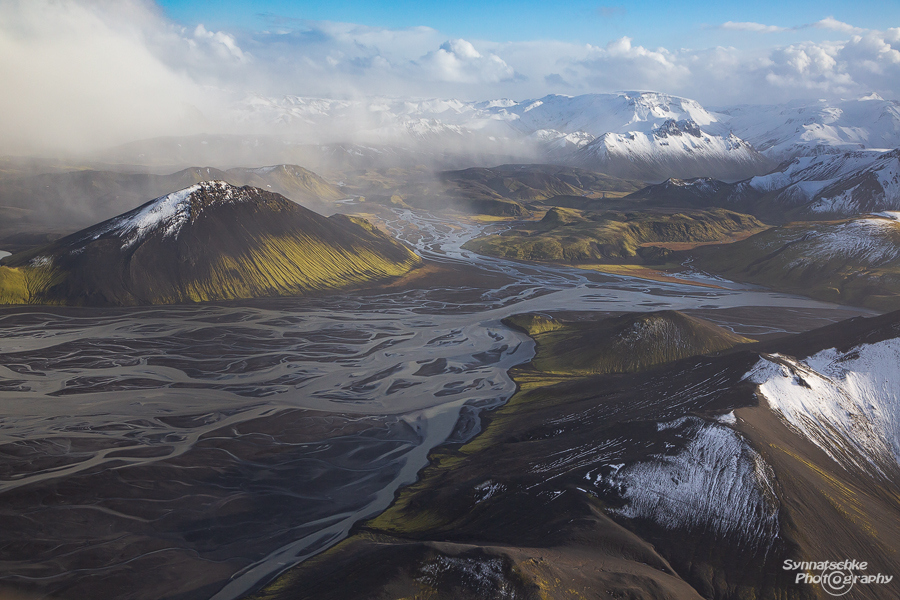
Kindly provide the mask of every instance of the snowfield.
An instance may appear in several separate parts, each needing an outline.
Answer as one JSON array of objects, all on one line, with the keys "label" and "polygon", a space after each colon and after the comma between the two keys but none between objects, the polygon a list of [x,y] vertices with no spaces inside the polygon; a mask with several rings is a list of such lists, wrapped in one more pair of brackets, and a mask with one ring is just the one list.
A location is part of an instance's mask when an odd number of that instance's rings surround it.
[{"label": "snowfield", "polygon": [[619,489],[628,505],[614,511],[622,517],[649,519],[669,529],[709,529],[722,536],[735,535],[750,544],[770,544],[778,534],[778,503],[772,485],[774,478],[770,468],[739,434],[727,426],[691,417],[672,422],[668,427],[682,427],[691,440],[677,454],[656,456],[651,461],[635,463],[616,470],[610,477],[610,484]]},{"label": "snowfield", "polygon": [[739,106],[720,109],[721,118],[735,134],[749,142],[766,155],[776,160],[783,160],[795,156],[813,156],[823,153],[863,149],[887,149],[900,147],[900,103],[883,99],[874,94],[860,98],[835,101],[801,101],[769,106]]},{"label": "snowfield", "polygon": [[900,232],[897,221],[881,218],[866,218],[854,220],[820,232],[815,236],[814,247],[817,260],[828,260],[834,258],[851,258],[869,266],[879,266],[900,258],[900,247],[895,242],[894,235]]},{"label": "snowfield", "polygon": [[802,361],[786,356],[775,355],[763,357],[745,377],[755,383],[771,409],[792,428],[818,446],[843,467],[882,476],[889,470],[895,472],[900,458],[900,339],[893,339],[871,344],[863,344],[843,353],[833,349],[825,350]]}]

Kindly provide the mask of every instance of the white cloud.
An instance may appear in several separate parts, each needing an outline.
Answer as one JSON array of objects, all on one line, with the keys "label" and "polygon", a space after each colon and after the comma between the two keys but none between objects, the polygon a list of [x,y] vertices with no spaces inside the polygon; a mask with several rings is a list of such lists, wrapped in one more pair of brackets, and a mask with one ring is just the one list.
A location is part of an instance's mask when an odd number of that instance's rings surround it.
[{"label": "white cloud", "polygon": [[865,30],[837,20],[832,15],[826,18],[812,24],[813,27],[837,31],[844,33],[861,33]]},{"label": "white cloud", "polygon": [[473,44],[463,39],[456,39],[445,42],[435,51],[430,52],[423,56],[418,62],[422,67],[426,76],[434,80],[458,83],[494,83],[512,79],[516,72],[502,59],[495,54],[484,55],[477,51]]},{"label": "white cloud", "polygon": [[166,26],[153,5],[138,0],[79,2],[67,0],[8,0],[0,3],[0,76],[4,89],[0,101],[0,152],[30,151],[45,148],[81,149],[129,141],[135,138],[185,130],[187,116],[191,111],[188,104],[199,100],[201,89],[191,78],[169,67],[152,49],[152,27],[167,35]]},{"label": "white cloud", "polygon": [[192,48],[196,48],[197,42],[205,43],[223,58],[231,57],[240,62],[247,62],[248,58],[237,44],[233,36],[221,31],[213,32],[207,31],[203,24],[198,24],[193,33],[193,39],[188,41]]},{"label": "white cloud", "polygon": [[735,22],[729,21],[720,25],[721,29],[729,30],[754,32],[763,33],[772,33],[788,31],[788,28],[751,22]]},{"label": "white cloud", "polygon": [[579,74],[578,79],[588,84],[597,90],[609,91],[623,89],[662,89],[661,85],[671,88],[681,84],[682,80],[691,74],[688,67],[678,62],[676,55],[663,48],[652,50],[639,45],[634,46],[630,37],[622,37],[608,43],[605,47],[589,47],[588,55],[583,59],[571,61],[568,66]]}]

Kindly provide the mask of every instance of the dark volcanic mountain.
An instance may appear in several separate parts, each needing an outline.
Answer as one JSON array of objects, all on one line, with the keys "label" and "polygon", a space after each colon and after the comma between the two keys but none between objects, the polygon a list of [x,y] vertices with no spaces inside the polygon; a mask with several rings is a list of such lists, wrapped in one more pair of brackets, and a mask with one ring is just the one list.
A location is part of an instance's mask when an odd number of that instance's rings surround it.
[{"label": "dark volcanic mountain", "polygon": [[170,303],[304,294],[318,290],[344,288],[403,274],[420,261],[415,254],[363,220],[339,215],[326,218],[302,207],[280,195],[248,186],[238,188],[222,181],[209,181],[157,198],[129,212],[36,249],[8,257],[0,269],[0,300],[9,303],[36,303],[90,305],[125,305]]},{"label": "dark volcanic mountain", "polygon": [[237,186],[249,185],[281,194],[310,209],[327,214],[334,212],[331,202],[345,197],[339,188],[311,171],[291,163],[257,168],[233,168],[226,171],[208,167],[194,167],[167,174],[159,174],[102,170],[73,170],[33,175],[8,176],[0,179],[0,249],[16,252],[17,246],[30,245],[28,232],[60,232],[67,234],[120,214],[145,201],[204,181],[221,180]]}]

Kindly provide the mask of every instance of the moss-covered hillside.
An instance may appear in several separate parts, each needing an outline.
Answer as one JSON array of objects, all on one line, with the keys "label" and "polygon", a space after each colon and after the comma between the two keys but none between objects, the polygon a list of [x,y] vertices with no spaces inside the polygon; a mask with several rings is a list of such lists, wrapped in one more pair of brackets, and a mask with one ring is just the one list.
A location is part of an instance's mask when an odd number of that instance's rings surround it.
[{"label": "moss-covered hillside", "polygon": [[479,253],[515,259],[560,262],[575,264],[596,263],[623,263],[656,264],[663,263],[671,252],[667,244],[692,244],[725,241],[765,229],[765,225],[753,217],[722,209],[717,209],[669,214],[658,212],[591,212],[555,207],[548,211],[540,222],[522,223],[508,232],[476,239],[466,244],[465,248]]}]

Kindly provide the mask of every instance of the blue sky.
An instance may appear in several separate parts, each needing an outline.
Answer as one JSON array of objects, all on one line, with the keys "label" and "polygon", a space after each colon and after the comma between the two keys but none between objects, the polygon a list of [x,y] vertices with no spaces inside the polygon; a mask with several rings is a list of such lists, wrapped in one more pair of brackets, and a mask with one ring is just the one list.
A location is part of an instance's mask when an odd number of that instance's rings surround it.
[{"label": "blue sky", "polygon": [[819,41],[827,38],[827,32],[812,28],[768,34],[762,39],[756,34],[718,29],[725,22],[750,22],[786,28],[802,27],[828,17],[866,29],[876,29],[889,24],[900,27],[900,3],[895,0],[867,0],[863,2],[848,2],[844,0],[727,2],[708,0],[675,3],[662,0],[643,0],[603,3],[572,0],[561,2],[526,0],[422,2],[415,0],[396,0],[392,2],[366,2],[343,0],[304,2],[281,0],[260,1],[232,0],[160,0],[159,4],[170,18],[190,27],[202,23],[208,28],[232,30],[261,30],[303,28],[303,21],[332,21],[395,29],[423,26],[438,30],[450,37],[500,42],[540,40],[555,40],[600,45],[623,36],[630,36],[635,43],[650,47],[701,47],[723,45],[743,47],[757,47],[779,41],[785,44],[797,39]]}]

